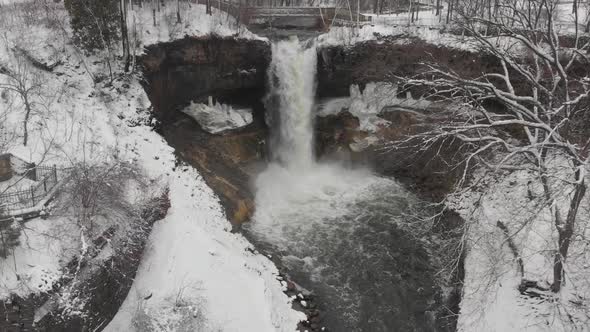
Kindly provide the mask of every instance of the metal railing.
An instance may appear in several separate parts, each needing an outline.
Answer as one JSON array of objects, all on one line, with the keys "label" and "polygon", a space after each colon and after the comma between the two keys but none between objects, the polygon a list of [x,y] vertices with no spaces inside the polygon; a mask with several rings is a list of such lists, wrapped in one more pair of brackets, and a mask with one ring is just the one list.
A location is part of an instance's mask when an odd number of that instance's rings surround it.
[{"label": "metal railing", "polygon": [[[343,20],[348,20],[348,10],[344,8],[317,6],[302,6],[297,2],[291,2],[298,5],[280,6],[276,6],[264,5],[260,6],[254,1],[243,3],[238,1],[216,0],[210,0],[209,3],[212,7],[225,12],[234,17],[238,23],[245,24],[249,24],[251,19],[255,19],[277,17],[287,17],[291,16],[298,17],[314,17],[323,18],[329,22],[336,16]],[[357,15],[354,20],[367,21],[370,19],[361,15]],[[198,4],[207,5],[207,0],[197,0]]]},{"label": "metal railing", "polygon": [[55,166],[51,167],[43,166],[37,166],[27,172],[27,177],[31,178],[33,172],[37,183],[26,189],[22,189],[17,191],[10,191],[10,188],[7,192],[0,194],[0,215],[5,215],[15,211],[32,208],[36,206],[40,202],[45,199],[47,195],[58,183],[57,169]]}]

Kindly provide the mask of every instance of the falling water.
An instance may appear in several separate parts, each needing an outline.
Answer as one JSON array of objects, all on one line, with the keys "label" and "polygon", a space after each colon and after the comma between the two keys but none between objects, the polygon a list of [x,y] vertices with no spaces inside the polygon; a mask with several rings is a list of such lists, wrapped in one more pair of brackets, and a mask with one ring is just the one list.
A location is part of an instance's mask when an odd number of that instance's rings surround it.
[{"label": "falling water", "polygon": [[295,36],[289,40],[277,42],[272,47],[273,56],[268,74],[269,82],[269,93],[266,104],[275,109],[270,118],[271,127],[279,129],[273,132],[271,151],[273,157],[291,169],[307,169],[313,164],[313,151],[312,144],[313,140],[312,119],[311,111],[313,107],[315,94],[316,54],[315,45],[305,48]]},{"label": "falling water", "polygon": [[[427,289],[429,281],[424,254],[411,238],[405,236],[397,225],[406,218],[404,214],[415,209],[415,199],[394,180],[376,176],[367,170],[347,169],[337,164],[316,163],[313,157],[313,108],[315,91],[316,51],[314,46],[306,48],[296,38],[276,43],[272,46],[273,56],[268,75],[270,91],[266,99],[267,112],[272,134],[270,147],[273,160],[255,181],[256,211],[251,224],[245,226],[248,233],[258,242],[280,257],[284,268],[300,283],[317,294],[326,326],[334,331],[370,331],[421,330],[425,323],[421,313],[429,296],[417,300],[416,289]],[[420,269],[410,280],[404,280],[405,273]]]}]

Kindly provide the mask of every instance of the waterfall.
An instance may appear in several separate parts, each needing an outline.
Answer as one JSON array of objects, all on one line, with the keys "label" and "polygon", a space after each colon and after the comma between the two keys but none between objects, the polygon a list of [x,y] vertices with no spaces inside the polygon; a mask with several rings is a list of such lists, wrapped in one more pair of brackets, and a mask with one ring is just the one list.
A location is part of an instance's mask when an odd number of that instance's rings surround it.
[{"label": "waterfall", "polygon": [[[378,177],[367,169],[349,169],[337,163],[315,162],[313,150],[313,110],[315,93],[316,57],[315,44],[307,48],[295,38],[272,44],[272,59],[268,72],[268,94],[265,100],[268,124],[271,129],[271,139],[268,145],[272,159],[266,168],[257,177],[253,184],[256,195],[256,208],[252,222],[244,225],[244,230],[254,239],[280,258],[282,266],[302,284],[315,292],[325,310],[323,320],[330,329],[337,331],[379,331],[406,330],[397,323],[413,315],[412,306],[407,310],[398,303],[407,299],[405,285],[399,286],[388,277],[398,275],[397,267],[404,264],[403,257],[414,244],[408,237],[402,236],[396,225],[406,218],[405,213],[415,210],[414,200],[396,180]],[[414,289],[427,286],[409,280]]]},{"label": "waterfall", "polygon": [[301,170],[308,169],[313,163],[313,134],[312,111],[315,95],[316,57],[315,45],[306,48],[296,37],[272,44],[272,59],[268,73],[268,79],[269,93],[266,99],[267,107],[272,110],[268,120],[273,131],[270,146],[272,158],[288,168]]}]

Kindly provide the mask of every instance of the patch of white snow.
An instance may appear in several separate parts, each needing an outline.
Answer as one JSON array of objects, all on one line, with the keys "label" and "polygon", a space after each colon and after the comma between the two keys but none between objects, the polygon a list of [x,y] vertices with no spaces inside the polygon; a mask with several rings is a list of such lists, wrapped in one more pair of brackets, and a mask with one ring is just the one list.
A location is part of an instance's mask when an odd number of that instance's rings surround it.
[{"label": "patch of white snow", "polygon": [[248,108],[235,108],[230,105],[219,103],[215,103],[210,96],[208,105],[200,103],[190,102],[192,103],[181,111],[188,115],[198,122],[201,127],[208,132],[214,134],[220,133],[229,130],[240,128],[252,123],[253,119],[252,114],[252,110]]}]

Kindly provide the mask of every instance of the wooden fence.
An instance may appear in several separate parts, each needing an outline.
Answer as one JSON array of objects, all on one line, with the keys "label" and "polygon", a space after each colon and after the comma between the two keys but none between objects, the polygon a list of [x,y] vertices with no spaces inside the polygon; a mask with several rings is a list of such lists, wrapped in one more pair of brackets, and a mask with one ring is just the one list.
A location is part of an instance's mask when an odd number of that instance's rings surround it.
[{"label": "wooden fence", "polygon": [[[33,208],[42,200],[46,197],[49,192],[57,185],[58,181],[57,171],[56,167],[37,166],[28,172],[33,173],[35,178],[38,183],[26,189],[17,191],[9,191],[0,195],[0,215],[7,214],[19,210]],[[30,177],[33,174],[29,174]]]}]

